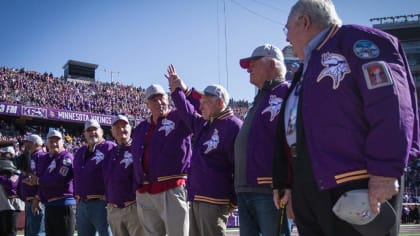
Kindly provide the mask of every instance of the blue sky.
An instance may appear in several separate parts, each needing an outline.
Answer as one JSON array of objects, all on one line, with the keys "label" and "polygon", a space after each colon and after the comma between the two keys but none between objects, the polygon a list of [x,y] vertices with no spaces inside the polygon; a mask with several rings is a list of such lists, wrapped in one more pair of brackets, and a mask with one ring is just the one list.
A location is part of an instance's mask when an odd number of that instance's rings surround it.
[{"label": "blue sky", "polygon": [[[294,0],[132,0],[121,1],[101,0],[0,0],[0,66],[20,68],[42,72],[51,72],[56,76],[64,75],[62,67],[69,59],[98,64],[96,76],[99,81],[111,82],[111,70],[113,80],[130,85],[146,87],[153,83],[159,83],[167,87],[167,82],[163,75],[170,62],[174,64],[187,85],[202,89],[208,84],[219,83],[228,88],[231,95],[235,100],[243,99],[252,101],[256,90],[249,82],[248,73],[239,66],[239,59],[250,55],[254,48],[265,43],[271,43],[281,48],[287,45],[282,29],[286,21],[290,7],[294,4]],[[420,13],[420,5],[418,0],[351,0],[335,0],[336,8],[345,25],[351,23],[371,26],[370,18]]]}]

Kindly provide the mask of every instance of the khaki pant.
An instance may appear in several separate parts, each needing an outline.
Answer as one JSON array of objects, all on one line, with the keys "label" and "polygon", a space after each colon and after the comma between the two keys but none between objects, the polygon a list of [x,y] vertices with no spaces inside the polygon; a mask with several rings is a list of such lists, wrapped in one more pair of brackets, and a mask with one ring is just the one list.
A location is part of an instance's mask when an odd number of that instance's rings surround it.
[{"label": "khaki pant", "polygon": [[108,216],[107,216],[110,227],[113,235],[118,236],[141,236],[145,235],[143,230],[142,225],[139,220],[137,214],[136,204],[133,204],[127,207],[123,208],[117,208],[113,207],[108,204],[107,210]]},{"label": "khaki pant", "polygon": [[189,226],[188,207],[185,186],[179,186],[177,187],[157,194],[141,193],[136,193],[137,206],[138,216],[143,224],[146,236],[162,236],[166,235],[173,236],[188,236]]},{"label": "khaki pant", "polygon": [[229,214],[229,205],[219,205],[211,204],[200,202],[192,202],[190,208],[190,229],[189,236],[222,236],[226,235],[226,229],[227,221]]}]

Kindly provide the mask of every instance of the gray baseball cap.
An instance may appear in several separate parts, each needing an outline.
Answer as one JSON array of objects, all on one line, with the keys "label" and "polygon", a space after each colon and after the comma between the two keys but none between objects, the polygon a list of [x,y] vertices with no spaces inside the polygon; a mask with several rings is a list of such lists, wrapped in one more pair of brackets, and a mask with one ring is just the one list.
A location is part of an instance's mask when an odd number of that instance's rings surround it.
[{"label": "gray baseball cap", "polygon": [[352,190],[345,193],[339,198],[332,209],[336,216],[352,225],[353,227],[363,235],[367,236],[376,235],[384,235],[396,224],[396,212],[387,200],[384,204],[381,204],[380,213],[378,214],[373,213],[370,207],[368,193],[368,189],[358,189],[356,190]]},{"label": "gray baseball cap", "polygon": [[206,87],[203,92],[204,95],[214,96],[223,100],[225,104],[229,104],[230,97],[226,89],[222,86],[217,84],[213,84]]},{"label": "gray baseball cap", "polygon": [[51,138],[52,137],[57,137],[61,139],[63,138],[62,133],[57,130],[52,130],[50,131],[49,131],[47,135],[47,139]]},{"label": "gray baseball cap", "polygon": [[161,86],[157,84],[152,84],[146,89],[145,96],[147,100],[148,100],[154,96],[159,94],[161,95],[165,95],[166,93],[162,86]]},{"label": "gray baseball cap", "polygon": [[86,130],[91,127],[94,127],[98,129],[101,128],[101,127],[97,120],[93,119],[89,119],[91,120],[86,121],[84,125],[84,130]]},{"label": "gray baseball cap", "polygon": [[8,146],[0,148],[0,153],[9,153],[13,155],[14,157],[15,153],[15,150],[13,146]]},{"label": "gray baseball cap", "polygon": [[126,122],[128,124],[129,124],[129,120],[128,120],[127,116],[123,115],[117,115],[117,116],[113,118],[112,122],[112,126],[113,125],[118,121],[122,120]]},{"label": "gray baseball cap", "polygon": [[258,59],[258,58],[267,57],[274,58],[280,61],[284,61],[284,57],[282,51],[277,47],[273,45],[269,44],[265,44],[263,45],[258,47],[253,51],[251,56],[246,58],[240,59],[240,66],[245,69],[249,68],[249,64],[251,60]]},{"label": "gray baseball cap", "polygon": [[38,145],[42,145],[43,143],[43,142],[42,138],[38,135],[34,134],[30,134],[30,135],[25,136],[23,140],[24,141],[32,142],[33,143]]}]

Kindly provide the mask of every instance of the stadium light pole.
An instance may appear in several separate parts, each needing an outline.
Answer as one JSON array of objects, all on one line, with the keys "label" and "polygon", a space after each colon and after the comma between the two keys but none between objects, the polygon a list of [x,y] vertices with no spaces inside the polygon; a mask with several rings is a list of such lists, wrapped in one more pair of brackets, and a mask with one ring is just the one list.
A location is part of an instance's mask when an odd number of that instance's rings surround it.
[{"label": "stadium light pole", "polygon": [[112,84],[113,82],[113,75],[115,75],[115,74],[119,76],[119,73],[121,72],[118,72],[110,70],[104,69],[104,72],[109,72],[110,74],[110,79]]}]

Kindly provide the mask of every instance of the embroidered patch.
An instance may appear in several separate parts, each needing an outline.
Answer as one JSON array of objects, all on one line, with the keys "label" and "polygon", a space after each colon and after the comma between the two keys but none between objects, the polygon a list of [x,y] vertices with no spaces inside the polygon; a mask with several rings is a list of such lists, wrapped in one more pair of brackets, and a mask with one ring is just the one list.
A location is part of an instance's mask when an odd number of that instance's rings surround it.
[{"label": "embroidered patch", "polygon": [[260,113],[263,114],[267,112],[270,112],[270,122],[272,122],[279,113],[281,106],[283,102],[283,99],[274,95],[270,95],[269,101],[269,105]]},{"label": "embroidered patch", "polygon": [[333,81],[333,89],[337,89],[339,86],[342,80],[344,79],[345,75],[351,72],[350,68],[344,56],[339,54],[327,52],[322,55],[321,64],[325,67],[320,73],[318,76],[317,80],[318,84],[322,79],[326,77],[330,77]]},{"label": "embroidered patch", "polygon": [[212,150],[216,149],[219,143],[219,138],[218,131],[219,130],[215,129],[210,139],[204,143],[203,144],[203,145],[207,145],[207,148],[204,153],[206,154],[210,152]]},{"label": "embroidered patch", "polygon": [[353,46],[353,50],[356,56],[362,59],[370,59],[375,58],[379,56],[380,52],[379,48],[371,41],[369,40],[359,40],[355,42]]},{"label": "embroidered patch", "polygon": [[168,135],[171,131],[175,129],[175,124],[174,122],[170,120],[165,118],[165,119],[162,120],[162,126],[157,130],[160,131],[164,130],[165,132],[165,136],[169,136]]},{"label": "embroidered patch", "polygon": [[48,168],[49,173],[50,173],[56,168],[56,164],[55,160],[52,160],[52,161],[48,167],[47,170]]},{"label": "embroidered patch", "polygon": [[72,160],[69,158],[65,157],[62,162],[62,164],[66,166],[70,166],[72,164]]},{"label": "embroidered patch", "polygon": [[131,153],[127,151],[125,151],[124,156],[124,157],[120,162],[120,164],[124,164],[124,168],[126,169],[132,162],[133,164],[133,157]]},{"label": "embroidered patch", "polygon": [[368,89],[372,90],[377,88],[386,86],[394,84],[393,83],[393,81],[386,64],[384,61],[373,61],[362,65],[362,68],[365,79]]},{"label": "embroidered patch", "polygon": [[97,162],[95,164],[97,165],[99,163],[103,160],[104,160],[104,154],[98,150],[96,150],[95,152],[95,156],[90,160]]},{"label": "embroidered patch", "polygon": [[36,164],[34,160],[31,160],[30,165],[30,169],[34,172],[36,169]]},{"label": "embroidered patch", "polygon": [[61,168],[59,170],[59,174],[63,176],[66,176],[69,170],[70,169],[66,166],[61,166]]}]

